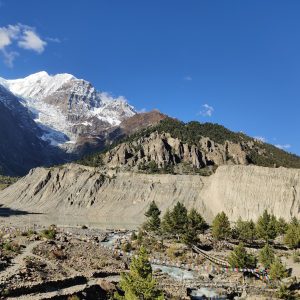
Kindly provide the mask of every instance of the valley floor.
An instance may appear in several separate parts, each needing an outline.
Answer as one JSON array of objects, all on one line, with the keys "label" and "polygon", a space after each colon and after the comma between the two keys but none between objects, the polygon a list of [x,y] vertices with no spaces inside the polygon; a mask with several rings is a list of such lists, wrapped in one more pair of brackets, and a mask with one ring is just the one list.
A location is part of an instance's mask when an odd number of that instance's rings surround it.
[{"label": "valley floor", "polygon": [[[131,238],[131,231],[125,230],[114,230],[92,229],[84,226],[62,227],[48,227],[36,224],[31,221],[24,223],[24,215],[19,218],[15,215],[12,219],[1,217],[0,235],[3,242],[0,263],[0,288],[2,299],[26,299],[30,300],[47,299],[107,299],[114,292],[119,281],[121,272],[127,272],[131,257],[134,253],[135,246]],[[183,245],[164,241],[166,250],[162,251],[158,247],[160,241],[156,241],[151,249],[150,260],[159,286],[164,292],[167,299],[194,299],[188,296],[188,289],[194,289],[194,293],[222,299],[230,299],[234,297],[241,299],[276,299],[274,286],[264,280],[260,280],[254,276],[244,277],[242,273],[225,270]],[[205,252],[209,257],[220,259],[225,259],[233,245],[220,242]],[[292,276],[299,277],[300,264],[291,262],[289,251],[281,251],[281,255],[286,258],[287,267],[292,269]],[[208,245],[210,241],[210,237],[206,235],[201,236],[202,243]],[[131,249],[124,249],[124,245],[129,242],[133,245]],[[56,235],[52,236],[52,228],[55,228]],[[75,295],[80,298],[69,298]],[[256,248],[249,250],[255,252]]]}]

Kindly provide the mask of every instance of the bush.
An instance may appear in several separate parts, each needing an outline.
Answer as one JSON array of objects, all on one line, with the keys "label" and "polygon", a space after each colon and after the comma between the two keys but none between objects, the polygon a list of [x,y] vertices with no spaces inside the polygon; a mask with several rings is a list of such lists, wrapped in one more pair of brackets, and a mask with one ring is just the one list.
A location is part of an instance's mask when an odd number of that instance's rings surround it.
[{"label": "bush", "polygon": [[56,229],[53,227],[49,227],[49,229],[46,229],[41,232],[41,237],[52,240],[55,239],[56,233]]},{"label": "bush", "polygon": [[126,242],[122,244],[122,249],[123,251],[128,253],[129,252],[132,250],[132,247],[131,243],[127,242]]}]

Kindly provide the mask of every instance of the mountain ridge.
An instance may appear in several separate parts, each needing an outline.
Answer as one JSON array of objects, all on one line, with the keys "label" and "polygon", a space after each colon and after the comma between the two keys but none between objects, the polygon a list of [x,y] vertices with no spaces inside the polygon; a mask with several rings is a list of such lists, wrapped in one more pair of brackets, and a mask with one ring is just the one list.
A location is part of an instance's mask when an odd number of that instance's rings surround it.
[{"label": "mountain ridge", "polygon": [[101,162],[103,166],[114,168],[120,167],[126,170],[133,168],[136,170],[173,172],[175,167],[175,173],[182,172],[183,166],[191,172],[204,168],[209,167],[213,168],[221,165],[234,164],[240,164],[245,165],[252,164],[260,166],[300,168],[300,157],[281,150],[272,145],[264,143],[256,139],[239,132],[235,133],[218,124],[194,122],[184,123],[175,119],[169,118],[165,118],[155,125],[147,127],[128,136],[124,139],[117,142],[105,151],[85,158],[81,162],[86,165],[95,166]]}]

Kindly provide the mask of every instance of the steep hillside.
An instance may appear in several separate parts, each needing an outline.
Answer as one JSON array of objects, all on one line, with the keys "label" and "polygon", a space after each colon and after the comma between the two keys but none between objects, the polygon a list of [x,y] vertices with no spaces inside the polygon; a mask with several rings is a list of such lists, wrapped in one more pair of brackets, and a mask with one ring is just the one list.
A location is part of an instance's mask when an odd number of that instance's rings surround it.
[{"label": "steep hillside", "polygon": [[277,167],[281,166],[291,168],[300,168],[300,157],[286,152],[273,146],[254,139],[242,133],[235,133],[218,124],[191,122],[186,124],[177,120],[169,118],[164,118],[157,125],[148,127],[137,132],[127,137],[122,141],[113,145],[107,150],[101,153],[86,157],[81,163],[92,166],[104,166],[110,168],[120,168],[124,170],[136,170],[150,172],[183,173],[200,172],[204,174],[201,170],[205,168],[205,173],[210,174],[212,169],[221,165],[227,165],[238,164],[245,165],[252,164],[260,166],[273,167]]},{"label": "steep hillside", "polygon": [[46,142],[41,139],[42,133],[40,129],[32,119],[29,111],[22,105],[17,97],[16,97],[2,86],[0,84],[0,169],[0,174],[13,175],[23,175],[27,173],[30,168],[41,166],[46,166],[55,163],[62,162],[64,155],[59,150],[49,146]]},{"label": "steep hillside", "polygon": [[31,171],[27,176],[0,192],[0,203],[10,208],[39,214],[29,214],[31,222],[65,224],[84,224],[108,227],[137,227],[144,219],[144,213],[153,199],[163,211],[181,201],[189,208],[196,207],[209,222],[219,211],[225,211],[230,220],[234,221],[241,217],[245,219],[256,219],[266,208],[278,217],[282,217],[288,220],[294,216],[300,218],[300,170],[281,168],[276,169],[251,166],[220,166],[213,175],[204,177],[196,175],[142,174],[129,172],[107,173],[95,168],[71,164],[51,169],[39,168]]}]

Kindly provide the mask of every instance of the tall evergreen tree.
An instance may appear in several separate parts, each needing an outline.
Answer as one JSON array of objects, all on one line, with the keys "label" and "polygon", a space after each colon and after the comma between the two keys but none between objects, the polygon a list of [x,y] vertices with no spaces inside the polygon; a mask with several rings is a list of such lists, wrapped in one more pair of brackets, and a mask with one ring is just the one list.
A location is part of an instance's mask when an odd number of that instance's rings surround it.
[{"label": "tall evergreen tree", "polygon": [[171,213],[172,222],[174,233],[179,236],[179,235],[184,234],[186,226],[187,222],[188,224],[188,219],[187,210],[185,206],[180,202],[177,202]]},{"label": "tall evergreen tree", "polygon": [[292,249],[295,249],[299,247],[300,245],[300,225],[297,219],[295,218],[293,218],[288,226],[286,233],[284,237],[284,241],[287,246]]},{"label": "tall evergreen tree", "polygon": [[188,218],[184,234],[183,233],[182,239],[185,244],[190,245],[198,243],[199,241],[198,235],[206,229],[207,225],[205,221],[201,215],[193,208],[188,214]]},{"label": "tall evergreen tree", "polygon": [[139,251],[138,257],[134,257],[130,266],[130,272],[121,274],[120,288],[121,288],[124,294],[119,293],[115,293],[114,299],[121,300],[141,300],[139,299],[148,300],[163,300],[164,296],[162,292],[157,289],[157,285],[155,279],[153,278],[151,265],[148,259],[148,256],[145,248],[142,245]]},{"label": "tall evergreen tree", "polygon": [[146,217],[148,218],[146,224],[145,224],[147,229],[154,232],[159,230],[161,222],[160,220],[160,216],[161,212],[154,201],[152,201],[149,208],[145,214]]},{"label": "tall evergreen tree", "polygon": [[235,247],[235,248],[230,254],[228,260],[231,267],[244,268],[252,268],[256,267],[256,258],[252,255],[247,253],[243,243],[239,243],[239,245]]},{"label": "tall evergreen tree", "polygon": [[269,275],[272,280],[280,280],[288,276],[288,275],[287,271],[285,267],[282,263],[279,258],[275,258],[274,262],[271,264],[270,269]]},{"label": "tall evergreen tree", "polygon": [[269,245],[268,242],[260,251],[259,255],[259,259],[260,263],[262,263],[263,266],[268,269],[274,261],[275,259],[274,251],[273,250]]},{"label": "tall evergreen tree", "polygon": [[173,224],[172,217],[171,213],[169,209],[167,209],[163,217],[162,222],[162,229],[164,234],[170,235],[174,233],[173,230]]},{"label": "tall evergreen tree", "polygon": [[272,239],[276,238],[277,234],[277,221],[275,216],[274,215],[270,215],[267,210],[265,210],[262,216],[260,216],[257,222],[256,228],[258,236],[259,237],[263,239],[267,242]]},{"label": "tall evergreen tree", "polygon": [[236,223],[234,230],[235,233],[237,238],[242,241],[248,241],[253,242],[254,238],[255,240],[256,232],[255,225],[253,221],[252,220],[248,221],[243,221],[240,217]]},{"label": "tall evergreen tree", "polygon": [[228,238],[229,237],[231,232],[230,223],[228,218],[224,211],[222,212],[217,214],[212,223],[212,233],[213,237],[219,240]]}]

